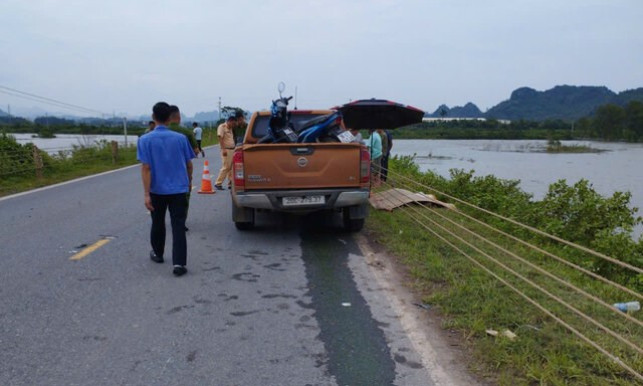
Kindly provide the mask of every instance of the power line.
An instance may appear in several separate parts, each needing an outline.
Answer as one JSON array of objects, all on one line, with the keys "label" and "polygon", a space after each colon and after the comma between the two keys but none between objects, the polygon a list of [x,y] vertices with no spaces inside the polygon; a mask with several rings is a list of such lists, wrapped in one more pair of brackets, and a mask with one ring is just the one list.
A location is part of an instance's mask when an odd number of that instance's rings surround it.
[{"label": "power line", "polygon": [[[462,216],[484,227],[511,239],[527,247],[545,255],[576,270],[603,282],[640,299],[643,299],[643,295],[624,286],[608,279],[556,255],[541,248],[531,244],[506,232],[500,230],[461,211],[457,211],[458,215]],[[400,173],[397,173],[389,169],[388,172],[395,176],[408,180],[412,184],[421,186],[429,189],[433,189],[428,186],[410,179],[409,179]]]},{"label": "power line", "polygon": [[643,274],[643,269],[608,256],[599,252],[586,247],[561,238],[545,232],[533,227],[519,222],[515,220],[501,215],[475,205],[426,185],[414,181],[407,177],[400,175],[401,178],[424,187],[430,190],[475,209],[523,228],[540,235],[593,255],[601,259],[605,260],[641,274]]},{"label": "power line", "polygon": [[[420,210],[410,207],[402,207],[402,212],[445,243],[453,248],[477,266],[488,273],[560,324],[569,330],[582,340],[589,344],[608,357],[638,379],[643,381],[643,375],[639,373],[614,354],[610,352],[596,342],[585,335],[555,314],[550,310],[529,296],[480,262],[462,249],[428,226],[420,219],[409,212],[412,210],[416,213],[421,214]],[[544,289],[491,256],[460,237],[443,225],[423,216],[431,222],[436,227],[465,244],[505,270],[509,272],[524,282],[539,290],[550,298],[563,305],[584,319],[589,321],[601,329],[640,353],[642,349],[587,315],[578,310],[557,296]],[[382,197],[387,201],[392,202],[388,197]],[[398,198],[400,204],[406,203]]]},{"label": "power line", "polygon": [[26,92],[12,88],[0,85],[0,92],[5,94],[22,98],[41,103],[52,105],[58,107],[82,112],[87,113],[91,113],[103,115],[108,115],[101,111],[81,106],[50,98]]}]

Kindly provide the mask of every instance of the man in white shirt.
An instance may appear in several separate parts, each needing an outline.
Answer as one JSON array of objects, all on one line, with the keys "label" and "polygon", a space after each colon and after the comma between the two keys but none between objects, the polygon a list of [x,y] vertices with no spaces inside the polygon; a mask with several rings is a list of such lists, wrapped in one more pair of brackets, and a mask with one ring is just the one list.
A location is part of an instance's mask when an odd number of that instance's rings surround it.
[{"label": "man in white shirt", "polygon": [[199,127],[197,122],[193,122],[193,132],[197,143],[197,147],[199,151],[202,155],[202,157],[205,157],[205,154],[201,146],[202,138],[202,133],[203,131],[201,127]]}]

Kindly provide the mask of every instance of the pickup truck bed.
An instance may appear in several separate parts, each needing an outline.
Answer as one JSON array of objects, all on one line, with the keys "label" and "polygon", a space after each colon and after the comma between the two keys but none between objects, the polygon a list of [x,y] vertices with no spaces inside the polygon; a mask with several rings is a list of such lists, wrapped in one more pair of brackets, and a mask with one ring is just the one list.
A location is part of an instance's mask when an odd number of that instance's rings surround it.
[{"label": "pickup truck bed", "polygon": [[[368,212],[370,159],[365,146],[357,143],[337,143],[257,144],[257,139],[263,136],[261,128],[270,116],[268,112],[254,113],[249,123],[243,144],[235,149],[233,164],[234,182],[232,192],[233,220],[238,229],[251,229],[254,225],[254,215],[256,210],[265,210],[296,213],[307,213],[321,210],[342,212],[345,226],[348,230],[357,231],[361,229]],[[293,111],[294,122],[301,122],[330,112],[321,110],[319,111]]]}]

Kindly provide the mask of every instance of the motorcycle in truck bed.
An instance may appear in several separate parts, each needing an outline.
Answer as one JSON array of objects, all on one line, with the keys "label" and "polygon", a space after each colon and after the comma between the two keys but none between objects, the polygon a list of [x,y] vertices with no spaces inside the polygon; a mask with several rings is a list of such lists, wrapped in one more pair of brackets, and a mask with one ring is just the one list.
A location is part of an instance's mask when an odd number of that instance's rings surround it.
[{"label": "motorcycle in truck bed", "polygon": [[424,112],[416,108],[385,100],[372,99],[355,101],[329,110],[298,110],[288,111],[287,107],[291,97],[283,97],[284,83],[279,84],[279,99],[273,101],[270,111],[253,113],[242,143],[236,147],[233,158],[232,217],[238,230],[246,230],[254,227],[256,210],[265,210],[298,213],[307,213],[317,211],[333,211],[342,213],[344,227],[349,231],[361,231],[368,213],[370,190],[370,151],[361,143],[354,143],[352,134],[346,130],[346,126],[357,129],[393,128],[421,122]]},{"label": "motorcycle in truck bed", "polygon": [[[254,113],[249,122],[242,144],[236,147],[233,159],[232,216],[237,228],[242,230],[254,228],[255,211],[262,210],[305,214],[315,211],[334,211],[342,213],[345,228],[350,231],[360,231],[368,214],[368,200],[370,193],[370,158],[367,148],[359,143],[325,142],[297,143],[298,142],[261,143],[268,133],[272,114],[266,111]],[[308,122],[317,118],[333,114],[332,110],[296,110],[288,113],[291,130],[296,133]]]}]

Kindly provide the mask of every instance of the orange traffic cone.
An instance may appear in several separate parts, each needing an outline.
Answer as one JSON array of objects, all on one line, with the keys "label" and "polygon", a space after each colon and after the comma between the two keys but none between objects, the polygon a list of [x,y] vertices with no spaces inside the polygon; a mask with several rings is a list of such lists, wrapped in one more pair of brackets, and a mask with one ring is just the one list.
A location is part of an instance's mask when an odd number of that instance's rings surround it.
[{"label": "orange traffic cone", "polygon": [[216,192],[213,190],[208,164],[209,166],[208,160],[205,160],[204,169],[202,177],[201,187],[199,191],[197,192],[200,194],[213,194]]}]

